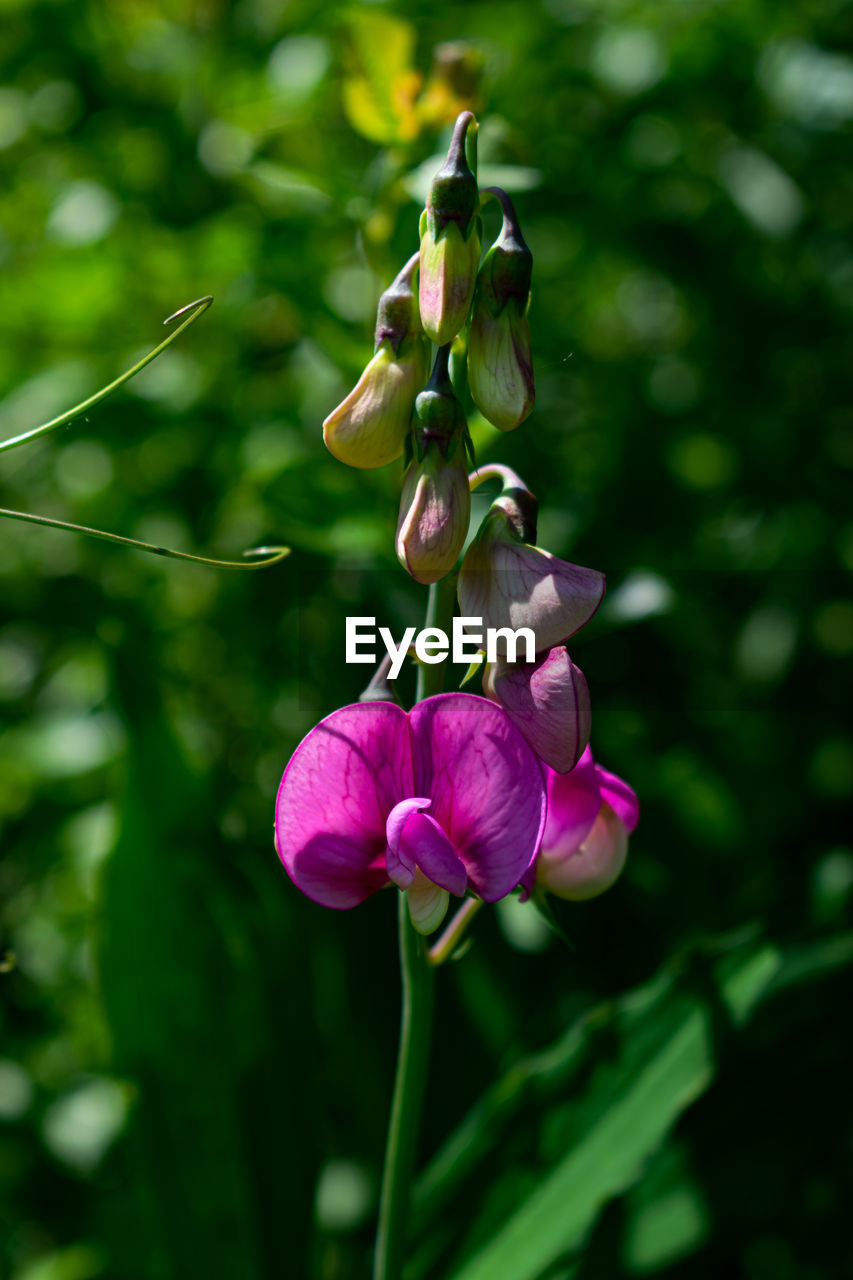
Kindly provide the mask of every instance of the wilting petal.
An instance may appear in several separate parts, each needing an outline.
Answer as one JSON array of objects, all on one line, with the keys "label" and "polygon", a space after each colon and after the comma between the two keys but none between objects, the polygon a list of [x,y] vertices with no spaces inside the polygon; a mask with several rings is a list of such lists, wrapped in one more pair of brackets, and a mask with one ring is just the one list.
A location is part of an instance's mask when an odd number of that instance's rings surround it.
[{"label": "wilting petal", "polygon": [[[542,652],[566,640],[590,620],[603,598],[605,587],[604,575],[597,571],[566,562],[541,549],[517,540],[507,529],[503,513],[493,507],[467,551],[460,570],[458,592],[462,616],[482,617],[486,628],[532,628],[536,638],[536,653]],[[498,637],[497,654],[506,656],[506,641]]]},{"label": "wilting petal", "polygon": [[391,462],[401,455],[410,426],[414,403],[427,375],[427,349],[422,337],[408,339],[397,358],[388,339],[383,341],[353,390],[326,419],[323,425],[325,443],[332,454],[342,462],[357,468],[376,468]]},{"label": "wilting petal", "polygon": [[596,765],[595,767],[602,798],[620,818],[629,834],[635,829],[639,819],[639,803],[637,795],[630,786],[617,776]]},{"label": "wilting petal", "polygon": [[591,715],[588,687],[582,672],[571,660],[564,646],[557,646],[531,664],[497,665],[491,675],[490,688],[507,713],[542,760],[561,775],[573,769],[589,740]]},{"label": "wilting petal", "polygon": [[409,727],[406,715],[396,704],[375,702],[348,706],[333,712],[305,736],[287,766],[278,793],[276,812],[276,845],[283,864],[298,888],[321,905],[340,909],[354,906],[388,882],[385,862],[387,817],[399,802],[414,795]]},{"label": "wilting petal", "polygon": [[434,798],[429,814],[439,823],[467,871],[471,886],[485,901],[497,901],[517,885],[536,854],[544,826],[546,809],[542,771],[534,752],[500,707],[484,699],[464,693],[449,693],[426,699],[409,713],[417,794],[429,794]]},{"label": "wilting petal", "polygon": [[591,829],[578,850],[571,857],[561,860],[554,860],[548,857],[543,858],[537,870],[537,880],[550,892],[567,899],[581,901],[597,896],[613,884],[623,869],[627,853],[628,833],[623,822],[607,804],[603,804]]}]

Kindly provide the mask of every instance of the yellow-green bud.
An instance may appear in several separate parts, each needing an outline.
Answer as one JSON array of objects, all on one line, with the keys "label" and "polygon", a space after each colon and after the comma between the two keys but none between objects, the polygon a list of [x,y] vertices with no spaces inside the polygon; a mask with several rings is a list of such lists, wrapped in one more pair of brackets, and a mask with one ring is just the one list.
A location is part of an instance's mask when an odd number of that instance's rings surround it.
[{"label": "yellow-green bud", "polygon": [[469,386],[473,400],[484,416],[500,430],[513,430],[531,413],[535,398],[530,333],[527,317],[532,269],[532,256],[521,234],[511,200],[501,189],[491,188],[487,190],[501,201],[504,215],[501,235],[486,255],[477,279],[468,351]]},{"label": "yellow-green bud", "polygon": [[375,336],[375,353],[354,389],[323,423],[324,441],[332,454],[346,464],[360,468],[373,468],[385,465],[401,456],[409,432],[415,398],[422,387],[428,371],[428,344],[420,325],[417,302],[412,287],[412,279],[418,264],[418,255],[414,255],[379,301]]}]

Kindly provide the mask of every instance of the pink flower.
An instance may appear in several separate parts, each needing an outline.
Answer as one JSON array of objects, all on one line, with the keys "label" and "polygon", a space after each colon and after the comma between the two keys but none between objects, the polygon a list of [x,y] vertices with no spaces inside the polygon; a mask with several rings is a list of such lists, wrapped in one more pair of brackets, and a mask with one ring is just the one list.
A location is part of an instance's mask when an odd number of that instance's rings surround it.
[{"label": "pink flower", "polygon": [[339,910],[352,907],[391,882],[408,891],[414,925],[427,933],[442,920],[450,893],[461,896],[470,890],[489,903],[504,897],[519,883],[536,855],[546,820],[545,788],[539,761],[502,709],[484,699],[461,692],[429,697],[407,713],[391,702],[357,703],[335,711],[309,732],[292,756],[282,779],[276,806],[276,847],[286,870],[299,889],[319,904]]},{"label": "pink flower", "polygon": [[638,797],[626,782],[594,763],[591,751],[588,747],[576,766],[569,774],[559,774],[547,768],[548,817],[539,855],[525,878],[525,888],[538,887],[570,900],[584,900],[598,895],[611,886],[621,873],[627,854],[628,835],[636,828],[639,817]]},{"label": "pink flower", "polygon": [[565,646],[556,646],[537,657],[535,662],[507,664],[500,661],[489,666],[483,678],[484,693],[500,703],[541,759],[557,773],[564,774],[573,769],[590,740],[591,714],[588,686],[582,672],[571,660]]}]

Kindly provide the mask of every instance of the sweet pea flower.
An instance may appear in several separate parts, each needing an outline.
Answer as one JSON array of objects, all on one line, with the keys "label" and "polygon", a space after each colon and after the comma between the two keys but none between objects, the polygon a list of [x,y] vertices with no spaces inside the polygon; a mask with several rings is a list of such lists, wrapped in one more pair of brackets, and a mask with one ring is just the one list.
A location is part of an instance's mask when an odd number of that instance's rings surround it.
[{"label": "sweet pea flower", "polygon": [[[535,634],[537,655],[568,639],[591,619],[603,597],[606,583],[603,573],[567,562],[532,544],[535,534],[535,499],[510,469],[493,466],[471,476],[472,487],[490,472],[501,472],[512,478],[488,512],[463,559],[458,582],[458,597],[462,616],[481,617],[485,628],[530,628]],[[506,657],[507,647],[504,637],[497,637],[497,654]]]},{"label": "sweet pea flower", "polygon": [[324,443],[334,456],[348,465],[363,469],[383,466],[401,456],[410,428],[413,408],[417,394],[422,388],[428,372],[428,344],[421,327],[412,281],[420,256],[415,254],[380,298],[375,331],[375,353],[355,387],[323,422]]},{"label": "sweet pea flower", "polygon": [[521,662],[510,664],[499,661],[488,665],[483,677],[484,694],[500,703],[541,759],[558,774],[565,774],[574,768],[589,741],[591,722],[590,698],[586,680],[582,672],[571,660],[565,646],[556,646],[532,663]]},{"label": "sweet pea flower", "polygon": [[415,928],[426,934],[438,926],[447,909],[449,893],[459,896],[472,892],[489,903],[502,898],[521,882],[538,850],[546,815],[545,786],[539,761],[518,730],[496,704],[467,693],[446,693],[425,699],[407,713],[392,702],[365,702],[337,709],[310,731],[295,751],[283,775],[276,804],[276,847],[283,865],[298,888],[317,903],[334,909],[349,909],[391,882],[406,891]]},{"label": "sweet pea flower", "polygon": [[587,747],[576,767],[569,774],[559,774],[547,768],[548,817],[540,851],[524,882],[526,888],[542,889],[566,899],[579,901],[595,897],[611,886],[621,873],[627,854],[628,837],[640,819],[637,795],[624,781],[594,762],[591,750]]}]

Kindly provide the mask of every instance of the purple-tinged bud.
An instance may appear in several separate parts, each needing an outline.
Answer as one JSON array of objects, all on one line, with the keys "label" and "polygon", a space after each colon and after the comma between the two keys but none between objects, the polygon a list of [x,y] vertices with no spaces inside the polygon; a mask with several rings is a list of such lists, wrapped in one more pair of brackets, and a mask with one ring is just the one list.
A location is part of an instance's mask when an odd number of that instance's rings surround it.
[{"label": "purple-tinged bud", "polygon": [[437,581],[453,568],[464,544],[470,517],[470,494],[464,441],[466,426],[461,407],[453,392],[448,373],[449,345],[439,349],[429,384],[416,398],[414,418],[414,456],[404,479],[396,541],[397,558],[418,582],[429,583]]},{"label": "purple-tinged bud", "polygon": [[[586,900],[603,892],[616,881],[625,863],[629,836],[639,820],[639,807],[636,795],[624,781],[594,763],[591,751],[587,748],[574,770],[563,776],[547,769],[548,816],[540,850],[533,867],[536,887],[570,900]],[[529,889],[531,876],[524,881]]]},{"label": "purple-tinged bud", "polygon": [[346,464],[360,468],[373,468],[385,465],[401,455],[409,432],[415,399],[427,376],[429,348],[420,324],[417,301],[411,284],[418,263],[418,255],[414,255],[379,300],[375,336],[375,353],[354,389],[326,419],[323,425],[325,443],[332,454]]},{"label": "purple-tinged bud", "polygon": [[489,188],[486,192],[499,198],[503,211],[503,223],[500,235],[485,257],[477,278],[468,348],[469,383],[472,397],[479,410],[494,426],[506,431],[516,428],[531,412],[535,398],[530,333],[527,316],[532,268],[532,255],[522,236],[510,198],[500,188]]},{"label": "purple-tinged bud", "polygon": [[470,499],[464,446],[460,438],[451,455],[445,459],[439,440],[433,439],[427,442],[422,460],[414,459],[407,470],[402,493],[396,541],[396,548],[399,561],[418,582],[430,584],[444,577],[455,565],[465,540],[470,516]]},{"label": "purple-tinged bud", "polygon": [[[485,628],[533,629],[537,655],[568,639],[591,619],[601,602],[606,587],[603,573],[564,561],[531,544],[535,536],[535,500],[516,477],[505,468],[484,468],[481,475],[474,473],[470,481],[475,484],[493,472],[502,471],[512,478],[505,482],[505,490],[491,506],[466,554],[459,574],[458,595],[462,616],[482,617]],[[499,656],[507,656],[506,641],[498,634],[495,639]]]},{"label": "purple-tinged bud", "polygon": [[447,344],[461,331],[467,320],[474,288],[481,249],[482,223],[478,213],[479,201],[477,181],[466,160],[465,143],[469,126],[476,123],[472,113],[467,111],[460,114],[456,122],[446,160],[433,180],[420,223],[421,238],[419,295],[421,320],[428,337],[439,346]]},{"label": "purple-tinged bud", "polygon": [[582,671],[571,661],[565,646],[556,646],[532,663],[489,663],[483,678],[483,693],[500,703],[541,759],[560,775],[573,769],[588,744],[591,726],[591,712],[588,686]]}]

